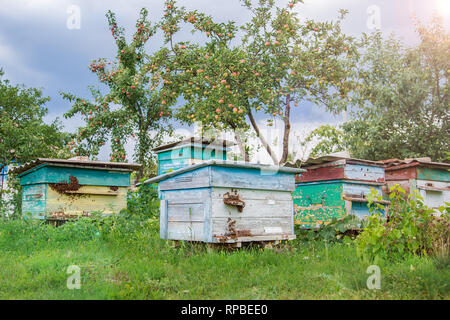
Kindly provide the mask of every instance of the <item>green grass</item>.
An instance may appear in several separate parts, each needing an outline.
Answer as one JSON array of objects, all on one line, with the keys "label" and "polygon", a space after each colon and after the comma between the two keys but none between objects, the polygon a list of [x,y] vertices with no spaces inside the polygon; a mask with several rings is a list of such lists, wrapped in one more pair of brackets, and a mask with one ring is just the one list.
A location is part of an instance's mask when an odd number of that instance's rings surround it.
[{"label": "green grass", "polygon": [[[230,251],[209,248],[205,245],[184,243],[175,249],[173,243],[160,240],[156,221],[152,220],[135,232],[124,235],[118,230],[104,235],[97,226],[80,223],[57,228],[50,226],[43,227],[21,221],[0,221],[0,299],[449,299],[450,270],[443,262],[427,257],[412,256],[398,261],[383,261],[379,264],[382,278],[380,290],[368,290],[366,286],[368,265],[357,259],[353,244],[329,244],[326,249],[322,242],[304,242],[297,240],[286,243],[275,249],[264,249],[253,247]],[[78,265],[81,269],[81,290],[67,290],[67,268],[71,265]]]}]

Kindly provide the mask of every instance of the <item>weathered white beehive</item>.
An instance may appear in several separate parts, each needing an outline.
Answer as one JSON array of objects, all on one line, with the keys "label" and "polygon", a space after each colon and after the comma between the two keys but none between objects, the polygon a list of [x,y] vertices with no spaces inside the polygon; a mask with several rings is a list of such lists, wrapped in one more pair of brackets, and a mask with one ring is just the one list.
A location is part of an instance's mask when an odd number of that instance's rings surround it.
[{"label": "weathered white beehive", "polygon": [[239,245],[243,242],[288,240],[295,239],[293,217],[294,219],[293,202],[291,194],[295,189],[295,174],[299,174],[303,169],[291,168],[218,160],[210,160],[150,179],[143,183],[158,183],[161,201],[160,212],[160,234],[162,239],[196,241],[211,243],[233,243]]}]

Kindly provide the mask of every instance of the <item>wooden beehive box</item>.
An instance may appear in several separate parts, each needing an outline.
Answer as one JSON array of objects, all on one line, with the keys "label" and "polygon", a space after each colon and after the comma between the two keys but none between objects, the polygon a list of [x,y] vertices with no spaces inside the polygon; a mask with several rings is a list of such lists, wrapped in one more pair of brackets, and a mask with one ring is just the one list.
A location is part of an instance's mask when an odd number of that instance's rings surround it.
[{"label": "wooden beehive box", "polygon": [[424,199],[424,202],[428,207],[436,209],[444,204],[444,202],[450,202],[450,164],[444,163],[432,162],[430,158],[421,158],[417,159],[407,159],[401,160],[395,159],[391,159],[383,161],[386,165],[386,179],[388,188],[398,184],[409,194],[415,190],[419,192]]},{"label": "wooden beehive box", "polygon": [[153,151],[157,154],[158,160],[158,175],[160,175],[205,161],[214,159],[219,160],[227,160],[227,152],[234,143],[229,141],[216,139],[217,140],[211,140],[192,137],[180,141],[168,144],[154,148]]},{"label": "wooden beehive box", "polygon": [[62,220],[82,216],[87,216],[94,212],[100,212],[104,214],[118,213],[121,209],[126,208],[126,195],[131,181],[130,176],[132,171],[140,169],[140,165],[135,164],[89,161],[77,159],[68,160],[40,158],[16,169],[22,188],[22,214],[36,218],[51,220]]},{"label": "wooden beehive box", "polygon": [[161,239],[176,240],[199,241],[209,243],[235,243],[239,244],[243,242],[287,240],[295,238],[293,227],[293,201],[291,195],[295,188],[295,181],[294,174],[305,170],[290,168],[281,168],[263,165],[217,160],[210,160],[147,180],[145,183],[158,183],[161,198],[160,215]]},{"label": "wooden beehive box", "polygon": [[[334,218],[342,218],[349,214],[353,214],[360,218],[369,214],[369,209],[367,205],[367,194],[369,194],[371,189],[375,189],[379,195],[382,195],[382,186],[385,185],[385,176],[384,165],[377,162],[364,160],[327,156],[316,159],[309,159],[303,167],[307,172],[296,177],[296,189],[293,194],[295,213],[295,223],[307,228],[317,227],[319,225],[328,223]],[[387,204],[390,202],[382,200],[383,204]]]}]

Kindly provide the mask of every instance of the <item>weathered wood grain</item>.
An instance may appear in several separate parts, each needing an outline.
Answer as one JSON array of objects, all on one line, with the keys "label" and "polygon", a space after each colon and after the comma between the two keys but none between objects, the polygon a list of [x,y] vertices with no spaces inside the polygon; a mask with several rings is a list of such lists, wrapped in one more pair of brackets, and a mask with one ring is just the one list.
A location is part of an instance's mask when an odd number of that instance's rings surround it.
[{"label": "weathered wood grain", "polygon": [[275,191],[279,190],[284,191],[295,191],[295,180],[293,175],[289,173],[253,169],[213,166],[211,174],[211,185],[215,187],[236,188],[243,188],[265,190],[271,190]]},{"label": "weathered wood grain", "polygon": [[[104,214],[115,214],[127,207],[126,196],[128,188],[123,187],[119,187],[115,196],[102,194],[108,192],[109,187],[99,186],[84,187],[94,193],[68,194],[61,194],[49,187],[47,187],[47,195],[45,211],[48,216],[57,213],[63,213],[67,215],[80,215],[84,213],[90,213],[94,211],[98,211]],[[94,192],[96,188],[99,192]]]},{"label": "weathered wood grain", "polygon": [[167,179],[159,183],[159,190],[163,191],[168,190],[191,189],[195,189],[199,188],[210,187],[210,167],[204,167],[194,171],[185,172],[173,177]]},{"label": "weathered wood grain", "polygon": [[[243,236],[250,238],[254,235],[261,236],[270,240],[293,238],[293,202],[291,193],[295,185],[294,173],[280,172],[263,172],[254,167],[244,168],[209,165],[170,175],[158,184],[164,203],[161,207],[161,238],[166,239],[211,242],[221,242]],[[224,194],[237,192],[246,204],[241,212],[234,206],[224,204]],[[235,223],[235,227],[230,227],[230,221]]]}]

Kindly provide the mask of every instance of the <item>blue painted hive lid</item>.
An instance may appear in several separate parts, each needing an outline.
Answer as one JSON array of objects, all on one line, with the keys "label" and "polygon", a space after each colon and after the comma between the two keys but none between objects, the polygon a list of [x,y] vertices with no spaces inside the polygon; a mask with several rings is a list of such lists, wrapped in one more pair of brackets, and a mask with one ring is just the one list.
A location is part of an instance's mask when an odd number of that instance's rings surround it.
[{"label": "blue painted hive lid", "polygon": [[39,158],[14,169],[13,172],[21,176],[25,174],[30,170],[37,167],[37,166],[46,165],[62,167],[81,168],[115,171],[127,171],[127,172],[139,170],[143,166],[139,164],[127,163],[111,162],[91,161],[87,161],[82,159],[82,157],[75,157],[77,158],[65,159]]},{"label": "blue painted hive lid", "polygon": [[298,168],[284,167],[262,164],[251,163],[238,161],[214,160],[211,160],[189,166],[181,169],[152,178],[147,180],[142,183],[137,184],[137,186],[141,184],[150,184],[159,182],[186,172],[192,171],[201,168],[209,166],[215,166],[235,168],[256,169],[267,172],[281,172],[286,173],[297,174],[307,171],[304,169]]},{"label": "blue painted hive lid", "polygon": [[159,153],[165,151],[173,149],[177,149],[186,146],[195,146],[205,148],[217,148],[221,147],[222,148],[227,149],[237,144],[229,140],[215,139],[210,139],[194,137],[190,137],[183,140],[166,144],[155,148],[152,150],[156,153]]}]

